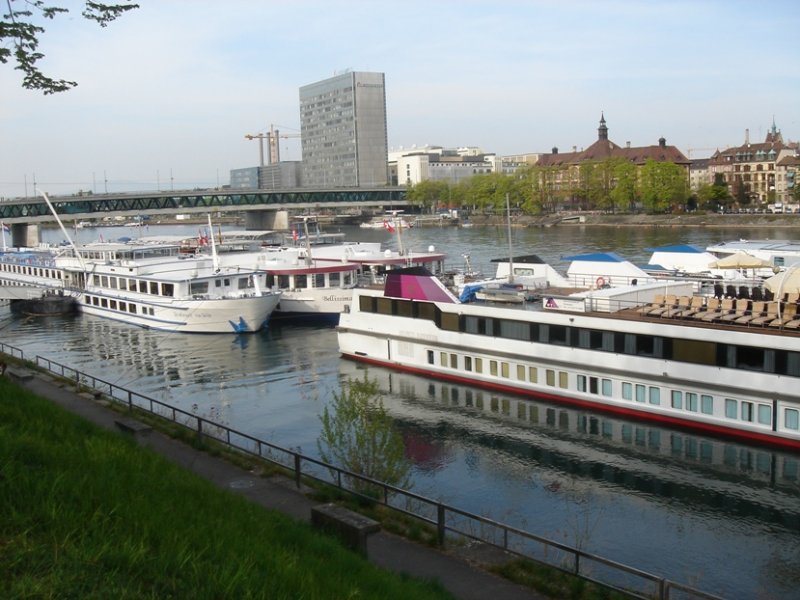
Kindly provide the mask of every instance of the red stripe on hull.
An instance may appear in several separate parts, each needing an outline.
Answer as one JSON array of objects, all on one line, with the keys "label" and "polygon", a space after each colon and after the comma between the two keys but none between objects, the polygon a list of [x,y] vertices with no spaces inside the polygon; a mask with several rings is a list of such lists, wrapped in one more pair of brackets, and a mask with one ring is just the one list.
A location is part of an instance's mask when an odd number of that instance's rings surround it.
[{"label": "red stripe on hull", "polygon": [[675,417],[644,412],[611,405],[600,404],[561,395],[530,391],[511,386],[475,380],[459,376],[425,370],[420,368],[406,366],[358,355],[342,354],[344,358],[423,376],[429,378],[476,386],[519,396],[528,396],[602,412],[616,414],[644,421],[652,421],[723,437],[733,437],[760,444],[779,447],[800,452],[800,440],[793,440],[761,433],[686,420]]}]

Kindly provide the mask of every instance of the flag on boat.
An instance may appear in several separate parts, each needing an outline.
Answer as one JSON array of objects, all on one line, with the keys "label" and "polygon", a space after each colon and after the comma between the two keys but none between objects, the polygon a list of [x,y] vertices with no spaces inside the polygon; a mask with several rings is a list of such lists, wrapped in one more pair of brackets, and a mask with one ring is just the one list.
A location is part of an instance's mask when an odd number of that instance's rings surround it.
[{"label": "flag on boat", "polygon": [[299,235],[297,229],[293,229],[292,232],[292,236],[294,242],[298,241]]},{"label": "flag on boat", "polygon": [[0,226],[2,227],[2,232],[5,233],[10,233],[10,229],[8,225],[7,226],[4,222],[0,222]]},{"label": "flag on boat", "polygon": [[384,228],[388,231],[390,232],[394,232],[395,228],[390,222],[385,219],[384,218],[383,224]]},{"label": "flag on boat", "polygon": [[209,238],[207,230],[203,228],[198,230],[198,246],[206,246],[209,242]]}]

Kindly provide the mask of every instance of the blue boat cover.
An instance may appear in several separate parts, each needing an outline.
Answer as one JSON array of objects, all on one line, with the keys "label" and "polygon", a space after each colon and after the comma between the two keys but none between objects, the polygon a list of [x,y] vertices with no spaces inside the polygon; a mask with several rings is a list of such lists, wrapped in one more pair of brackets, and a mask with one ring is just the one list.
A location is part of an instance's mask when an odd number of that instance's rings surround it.
[{"label": "blue boat cover", "polygon": [[614,252],[609,252],[607,253],[591,253],[579,255],[567,256],[562,257],[564,260],[594,262],[609,262],[616,263],[627,262],[627,259],[623,258]]}]

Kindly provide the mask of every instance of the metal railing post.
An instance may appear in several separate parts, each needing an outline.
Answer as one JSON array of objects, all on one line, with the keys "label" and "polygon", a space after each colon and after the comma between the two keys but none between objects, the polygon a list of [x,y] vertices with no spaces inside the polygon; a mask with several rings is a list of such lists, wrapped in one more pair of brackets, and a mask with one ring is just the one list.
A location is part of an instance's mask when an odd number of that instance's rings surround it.
[{"label": "metal railing post", "polygon": [[663,578],[658,578],[658,587],[657,598],[660,600],[668,600],[668,589],[666,585],[666,580]]},{"label": "metal railing post", "polygon": [[445,506],[439,502],[437,505],[437,524],[438,542],[440,546],[443,546],[445,541]]},{"label": "metal railing post", "polygon": [[299,489],[301,486],[301,459],[300,454],[294,453],[294,461],[295,479],[296,487]]}]

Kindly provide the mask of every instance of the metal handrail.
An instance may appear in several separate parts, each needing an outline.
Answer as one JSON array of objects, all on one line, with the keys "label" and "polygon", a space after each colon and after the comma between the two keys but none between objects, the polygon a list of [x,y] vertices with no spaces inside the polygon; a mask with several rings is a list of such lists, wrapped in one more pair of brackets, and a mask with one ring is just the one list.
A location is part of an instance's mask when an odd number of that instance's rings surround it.
[{"label": "metal handrail", "polygon": [[[347,493],[379,503],[395,511],[422,521],[436,528],[439,545],[445,545],[448,537],[477,540],[502,549],[517,556],[538,562],[578,577],[637,598],[669,600],[671,591],[681,592],[681,596],[710,600],[721,600],[720,597],[641,570],[458,508],[395,486],[381,482],[260,439],[78,370],[38,355],[33,360],[37,367],[75,382],[77,388],[86,387],[128,407],[129,411],[140,409],[195,431],[199,436],[206,436],[235,450],[258,457],[291,471],[298,489],[303,477],[333,486]],[[0,342],[0,352],[25,361],[24,352],[19,348]],[[593,574],[589,565],[605,566],[615,577]],[[380,499],[359,490],[359,483],[380,491]],[[491,532],[501,533],[501,542],[495,539]],[[641,587],[649,583],[649,589],[633,588],[636,583]],[[286,455],[281,461],[279,455]]]}]

